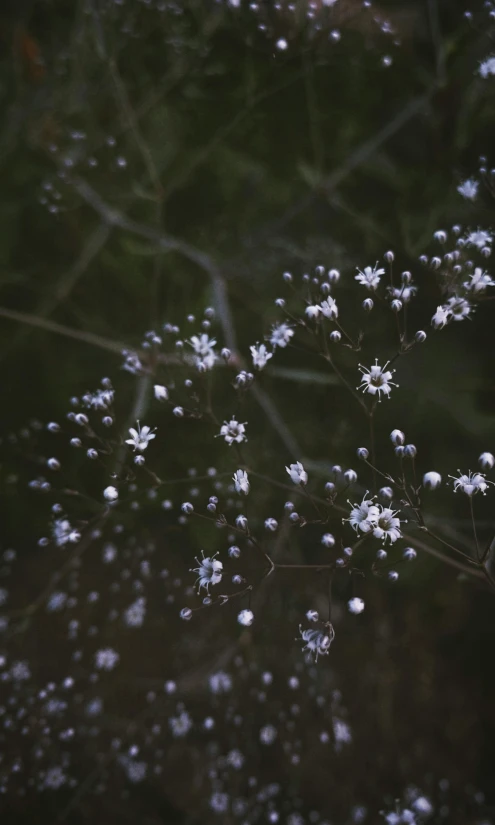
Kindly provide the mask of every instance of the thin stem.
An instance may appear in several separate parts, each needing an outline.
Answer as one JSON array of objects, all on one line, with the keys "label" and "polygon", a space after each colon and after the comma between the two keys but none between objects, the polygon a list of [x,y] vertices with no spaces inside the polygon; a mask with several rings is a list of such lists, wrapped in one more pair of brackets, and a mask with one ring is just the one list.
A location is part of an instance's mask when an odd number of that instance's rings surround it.
[{"label": "thin stem", "polygon": [[482,558],[481,560],[481,555],[479,543],[477,535],[474,513],[473,499],[472,496],[469,496],[470,512],[472,526],[476,549],[477,558],[481,565]]}]

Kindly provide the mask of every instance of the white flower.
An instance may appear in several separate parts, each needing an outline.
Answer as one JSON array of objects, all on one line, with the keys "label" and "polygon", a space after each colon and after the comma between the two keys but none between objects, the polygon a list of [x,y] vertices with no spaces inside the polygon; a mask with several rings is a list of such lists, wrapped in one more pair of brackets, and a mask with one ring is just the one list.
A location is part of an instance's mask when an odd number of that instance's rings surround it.
[{"label": "white flower", "polygon": [[423,486],[428,489],[435,489],[439,487],[442,481],[442,476],[438,472],[434,471],[430,471],[425,473],[423,477]]},{"label": "white flower", "polygon": [[377,288],[380,282],[381,275],[383,275],[385,271],[383,268],[377,269],[378,263],[376,263],[374,267],[365,267],[363,271],[362,271],[357,268],[358,274],[354,277],[360,284],[373,291]]},{"label": "white flower", "polygon": [[168,400],[168,391],[165,386],[156,384],[154,387],[154,394],[156,400],[164,401]]},{"label": "white flower", "polygon": [[495,281],[493,281],[488,273],[483,271],[480,267],[476,267],[474,273],[470,276],[470,280],[463,283],[464,288],[468,291],[476,294],[484,292],[488,286],[495,286]]},{"label": "white flower", "polygon": [[492,469],[495,465],[495,457],[492,453],[488,452],[483,452],[479,457],[478,461],[482,469]]},{"label": "white flower", "polygon": [[320,306],[321,311],[324,316],[329,319],[336,319],[338,316],[338,308],[336,303],[334,299],[330,296],[323,301]]},{"label": "white flower", "polygon": [[391,380],[394,370],[391,371],[386,369],[389,362],[386,363],[383,368],[378,365],[378,359],[376,359],[375,364],[369,369],[359,365],[359,368],[363,375],[362,382],[358,388],[373,395],[378,394],[379,400],[382,393],[389,397],[392,386],[399,386]]},{"label": "white flower", "polygon": [[253,623],[254,619],[254,615],[252,611],[248,609],[244,609],[239,612],[237,617],[237,621],[242,625],[247,627]]},{"label": "white flower", "polygon": [[218,584],[222,578],[223,564],[219,561],[215,559],[215,556],[211,557],[206,557],[206,559],[202,553],[202,559],[195,558],[199,567],[191,569],[191,572],[198,572],[198,593],[203,588],[205,588],[207,592],[210,585]]},{"label": "white flower", "polygon": [[106,410],[111,406],[114,400],[114,393],[113,389],[99,389],[93,393],[87,393],[81,398],[85,406],[97,410]]},{"label": "white flower", "polygon": [[486,230],[482,230],[478,228],[478,230],[472,232],[467,235],[465,240],[468,245],[475,246],[479,249],[481,249],[487,246],[490,246],[493,240],[493,236],[492,233]]},{"label": "white flower", "polygon": [[348,502],[351,506],[351,512],[349,518],[343,520],[349,522],[352,528],[357,532],[360,530],[365,533],[370,532],[374,527],[377,521],[379,514],[379,507],[373,503],[374,497],[370,499],[366,499],[367,491],[364,496],[361,504],[352,504],[350,501]]},{"label": "white flower", "polygon": [[291,479],[294,484],[300,485],[306,485],[308,480],[308,476],[301,462],[297,462],[285,468]]},{"label": "white flower", "polygon": [[400,529],[400,519],[396,517],[397,512],[389,508],[384,508],[382,507],[373,530],[373,535],[378,538],[386,542],[387,538],[393,543],[402,536]]},{"label": "white flower", "polygon": [[174,737],[179,738],[184,737],[190,730],[193,724],[191,717],[187,711],[183,711],[176,717],[170,717],[168,721],[171,730]]},{"label": "white flower", "polygon": [[147,448],[149,441],[153,440],[156,437],[149,426],[143,426],[142,429],[138,420],[137,425],[137,430],[130,427],[129,432],[131,437],[124,442],[134,447],[134,451],[138,450],[142,452]]},{"label": "white flower", "polygon": [[433,316],[431,322],[432,326],[436,329],[442,328],[448,323],[449,319],[449,314],[445,306],[441,305],[437,307],[436,313]]},{"label": "white flower", "polygon": [[348,608],[349,612],[356,615],[362,613],[364,609],[365,605],[364,601],[358,597],[354,597],[348,601]]},{"label": "white flower", "polygon": [[334,631],[331,625],[328,625],[328,634],[320,630],[310,628],[302,631],[302,627],[300,624],[299,629],[302,641],[306,642],[303,651],[308,650],[315,656],[315,660],[317,660],[319,655],[327,655],[335,635]]},{"label": "white flower", "polygon": [[307,305],[305,312],[309,319],[318,319],[319,315],[320,315],[321,309],[319,305],[309,305],[308,307]]},{"label": "white flower", "polygon": [[448,476],[454,480],[454,490],[456,493],[459,489],[470,497],[478,492],[485,494],[488,484],[492,484],[494,482],[486,481],[485,474],[468,472],[468,474],[461,474],[458,469],[459,477],[454,477],[453,475]]},{"label": "white flower", "polygon": [[250,348],[254,366],[260,370],[264,368],[267,364],[268,360],[272,358],[273,354],[269,352],[264,344],[251,345]]},{"label": "white flower", "polygon": [[113,486],[107,486],[103,492],[104,498],[109,501],[113,501],[117,500],[118,496],[118,490]]},{"label": "white flower", "polygon": [[212,369],[216,360],[216,354],[213,347],[217,344],[216,339],[210,339],[206,333],[202,333],[198,336],[192,336],[188,343],[193,347],[195,354],[195,363],[197,367],[202,367],[208,370]]},{"label": "white flower", "polygon": [[233,477],[236,493],[243,493],[246,495],[249,493],[250,485],[247,472],[240,469],[235,472]]},{"label": "white flower", "polygon": [[273,326],[271,335],[269,340],[273,347],[277,347],[285,348],[289,343],[294,334],[293,328],[288,323],[281,323]]},{"label": "white flower", "polygon": [[409,284],[402,287],[388,287],[388,291],[391,298],[393,299],[402,301],[404,303],[408,303],[412,297],[417,293],[417,287],[411,284]]},{"label": "white flower", "polygon": [[246,440],[245,431],[245,427],[247,422],[241,423],[236,420],[234,416],[229,422],[225,421],[220,430],[219,436],[223,437],[228,445],[231,446],[233,442],[241,443],[242,441]]},{"label": "white flower", "polygon": [[54,521],[52,530],[55,543],[58,547],[62,547],[69,543],[77,543],[81,537],[79,531],[73,529],[70,523],[67,519],[62,518]]},{"label": "white flower", "polygon": [[491,75],[495,75],[495,56],[491,56],[482,62],[481,62],[478,70],[481,77],[485,79]]},{"label": "white flower", "polygon": [[95,657],[95,665],[97,669],[102,670],[110,671],[118,664],[120,657],[118,653],[113,648],[104,648],[96,652]]},{"label": "white flower", "polygon": [[469,316],[472,307],[466,299],[458,296],[453,296],[448,299],[445,309],[447,311],[449,318],[455,321],[460,321]]},{"label": "white flower", "polygon": [[474,201],[477,196],[478,192],[479,184],[476,180],[472,179],[468,179],[461,183],[457,188],[457,190],[461,196],[469,200]]}]

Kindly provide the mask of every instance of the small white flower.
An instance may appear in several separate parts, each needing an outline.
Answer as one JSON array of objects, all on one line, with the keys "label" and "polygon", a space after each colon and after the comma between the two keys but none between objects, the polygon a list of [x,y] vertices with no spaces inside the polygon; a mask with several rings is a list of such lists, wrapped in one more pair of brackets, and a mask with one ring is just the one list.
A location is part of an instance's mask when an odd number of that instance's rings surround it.
[{"label": "small white flower", "polygon": [[294,484],[299,485],[306,485],[308,480],[308,476],[301,462],[296,462],[285,468],[291,479]]},{"label": "small white flower", "polygon": [[154,384],[154,394],[156,400],[164,401],[168,400],[168,391],[166,387],[162,385]]},{"label": "small white flower", "polygon": [[377,395],[380,401],[381,392],[389,398],[392,386],[399,386],[391,380],[394,371],[387,370],[388,361],[383,368],[378,365],[378,359],[376,359],[375,364],[369,369],[359,365],[359,369],[363,375],[362,382],[357,389],[361,389],[365,393],[369,393],[373,395]]},{"label": "small white flower", "polygon": [[348,608],[349,612],[356,615],[362,613],[364,609],[365,605],[364,601],[358,597],[354,597],[348,601]]},{"label": "small white flower", "polygon": [[246,495],[249,493],[250,485],[247,472],[240,469],[235,472],[233,477],[236,493],[243,493]]},{"label": "small white flower", "polygon": [[204,369],[211,370],[216,362],[216,354],[213,347],[217,344],[216,339],[210,339],[206,333],[203,333],[198,336],[191,336],[191,339],[187,342],[193,347],[195,355],[195,363],[198,368],[200,367]]},{"label": "small white flower", "polygon": [[495,457],[492,453],[488,452],[483,452],[479,457],[478,461],[482,469],[492,469],[495,465]]},{"label": "small white flower", "polygon": [[444,327],[448,323],[449,319],[449,314],[445,306],[440,305],[437,308],[436,312],[433,316],[431,322],[432,326],[436,329],[440,329]]},{"label": "small white flower", "polygon": [[357,267],[358,274],[354,277],[360,284],[373,291],[379,286],[381,275],[385,274],[385,270],[382,268],[377,269],[378,263],[376,263],[374,267],[365,267],[362,271]]},{"label": "small white flower", "polygon": [[409,303],[411,298],[415,295],[417,291],[417,287],[411,284],[409,284],[402,287],[388,287],[388,293],[392,299],[399,300],[404,303]]},{"label": "small white flower", "polygon": [[222,578],[223,564],[219,561],[215,559],[216,554],[212,557],[205,557],[202,552],[202,559],[195,558],[199,567],[191,569],[191,572],[198,572],[198,593],[203,587],[208,592],[209,586],[218,584]]},{"label": "small white flower", "polygon": [[58,547],[62,547],[69,543],[77,543],[81,537],[80,532],[72,528],[70,523],[65,517],[54,521],[52,530],[55,543]]},{"label": "small white flower", "polygon": [[248,609],[244,609],[239,612],[237,618],[238,623],[242,625],[247,627],[253,624],[254,619],[254,615],[252,611]]},{"label": "small white flower", "polygon": [[220,430],[219,436],[223,437],[228,445],[231,446],[233,442],[240,443],[246,440],[245,431],[245,427],[247,422],[241,423],[236,420],[233,416],[229,422],[225,421]]},{"label": "small white flower", "polygon": [[461,474],[458,469],[459,476],[455,477],[451,475],[449,477],[454,480],[454,490],[456,493],[459,489],[467,495],[472,496],[478,492],[485,494],[489,484],[493,484],[494,482],[486,481],[485,474],[481,473],[472,473],[469,470],[468,474]]},{"label": "small white flower", "polygon": [[289,344],[291,339],[294,335],[294,330],[288,323],[281,323],[273,326],[269,340],[273,347],[285,348]]},{"label": "small white flower", "polygon": [[302,631],[302,627],[300,624],[299,629],[302,641],[306,642],[306,643],[302,651],[309,650],[315,657],[316,662],[319,655],[327,655],[335,635],[332,625],[328,625],[328,633],[326,633],[321,630],[310,628]]},{"label": "small white flower", "polygon": [[264,368],[269,360],[273,357],[273,354],[269,352],[264,344],[259,344],[250,346],[251,356],[252,354],[253,363],[256,368],[260,370]]},{"label": "small white flower", "polygon": [[357,532],[359,531],[366,533],[371,532],[375,526],[380,512],[379,507],[373,503],[375,498],[366,499],[367,491],[364,496],[361,504],[352,504],[350,501],[348,502],[351,506],[351,512],[349,518],[343,520],[349,522],[351,527]]},{"label": "small white flower", "polygon": [[126,440],[126,444],[133,446],[134,450],[144,451],[147,447],[150,441],[156,437],[149,426],[143,426],[142,429],[138,420],[137,425],[137,430],[133,428],[129,429],[130,438]]},{"label": "small white flower", "polygon": [[449,318],[455,321],[461,321],[465,318],[469,317],[472,307],[466,299],[458,296],[453,296],[448,299],[445,309],[447,311]]},{"label": "small white flower", "polygon": [[493,236],[491,232],[484,230],[478,228],[478,230],[471,232],[467,235],[465,239],[467,244],[471,246],[475,246],[479,249],[490,246],[493,240]]},{"label": "small white flower", "polygon": [[305,312],[309,319],[318,319],[319,315],[320,315],[321,309],[319,305],[309,305],[308,307],[307,305]]},{"label": "small white flower", "polygon": [[433,490],[438,488],[442,482],[442,476],[438,472],[434,471],[430,471],[425,473],[423,477],[423,486],[428,489],[432,489]]},{"label": "small white flower", "polygon": [[104,498],[109,501],[113,501],[117,500],[118,496],[118,490],[113,486],[107,486],[103,492]]},{"label": "small white flower", "polygon": [[191,717],[187,711],[183,711],[176,717],[170,717],[168,721],[171,730],[174,737],[181,738],[187,735],[193,724]]},{"label": "small white flower", "polygon": [[397,512],[389,508],[384,508],[382,507],[373,530],[373,535],[377,538],[381,539],[385,543],[388,538],[392,544],[402,535],[400,529],[400,519],[396,517]]},{"label": "small white flower", "polygon": [[485,79],[491,75],[495,75],[495,56],[491,56],[482,62],[481,62],[478,70],[481,77]]},{"label": "small white flower", "polygon": [[321,311],[324,316],[329,319],[333,320],[338,317],[338,308],[336,303],[334,299],[330,296],[323,301],[320,306]]},{"label": "small white flower", "polygon": [[97,669],[102,670],[110,671],[118,664],[120,657],[118,653],[113,648],[104,648],[96,652],[95,657],[95,665]]},{"label": "small white flower", "polygon": [[481,268],[477,267],[474,272],[470,277],[470,280],[463,283],[464,288],[468,291],[476,294],[484,292],[488,286],[495,286],[495,283],[487,272],[484,272]]},{"label": "small white flower", "polygon": [[476,199],[478,192],[479,184],[476,180],[472,179],[468,179],[461,183],[457,188],[458,193],[463,197],[468,200],[474,201]]}]

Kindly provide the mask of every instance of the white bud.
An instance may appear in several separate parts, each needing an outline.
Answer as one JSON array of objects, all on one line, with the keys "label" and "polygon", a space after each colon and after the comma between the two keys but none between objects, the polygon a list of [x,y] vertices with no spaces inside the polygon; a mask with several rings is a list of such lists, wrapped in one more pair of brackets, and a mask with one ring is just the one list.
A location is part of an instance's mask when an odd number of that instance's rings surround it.
[{"label": "white bud", "polygon": [[348,601],[348,609],[350,613],[357,615],[363,612],[365,605],[364,601],[358,597],[354,597]]},{"label": "white bud", "polygon": [[104,498],[108,501],[113,501],[117,500],[118,496],[118,490],[113,486],[107,486],[103,492]]},{"label": "white bud", "polygon": [[478,460],[481,468],[485,470],[494,468],[495,462],[495,457],[489,452],[485,452],[480,455]]},{"label": "white bud", "polygon": [[160,401],[164,401],[168,400],[168,391],[166,387],[162,385],[154,384],[154,391],[155,399]]},{"label": "white bud", "polygon": [[439,487],[442,482],[442,477],[438,472],[434,471],[430,471],[425,473],[423,477],[423,485],[425,488],[433,490]]},{"label": "white bud", "polygon": [[47,461],[47,465],[50,469],[54,471],[59,470],[61,466],[59,461],[55,458],[49,458]]},{"label": "white bud", "polygon": [[192,514],[194,510],[192,503],[188,502],[184,502],[181,506],[181,511],[187,515],[188,515]]},{"label": "white bud", "polygon": [[321,543],[327,548],[332,548],[335,544],[335,540],[334,536],[330,533],[327,533],[322,536]]},{"label": "white bud", "polygon": [[369,452],[367,448],[363,447],[361,447],[357,449],[357,457],[362,460],[367,460],[369,456]]},{"label": "white bud", "polygon": [[352,469],[348,469],[344,474],[344,478],[348,484],[356,483],[357,479],[357,473]]},{"label": "white bud", "polygon": [[398,429],[394,429],[390,434],[390,438],[392,442],[395,446],[403,445],[405,441],[405,435],[402,431]]}]

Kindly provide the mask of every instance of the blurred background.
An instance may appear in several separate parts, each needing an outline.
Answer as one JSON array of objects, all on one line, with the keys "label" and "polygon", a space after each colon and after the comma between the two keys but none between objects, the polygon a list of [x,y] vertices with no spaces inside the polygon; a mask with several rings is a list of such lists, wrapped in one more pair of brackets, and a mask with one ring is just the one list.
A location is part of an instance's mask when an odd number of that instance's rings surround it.
[{"label": "blurred background", "polygon": [[[495,639],[495,597],[479,578],[470,579],[422,551],[393,586],[383,577],[338,578],[331,607],[336,637],[329,656],[307,663],[295,638],[306,609],[328,610],[327,584],[311,570],[264,579],[248,559],[243,575],[259,579],[251,601],[257,620],[248,630],[236,623],[237,603],[202,611],[185,623],[178,612],[201,601],[192,593],[194,556],[219,549],[215,526],[179,518],[181,502],[225,491],[235,459],[213,439],[211,424],[178,421],[152,404],[152,383],[122,370],[122,349],[142,350],[143,334],[169,323],[196,334],[206,306],[217,310],[211,335],[245,357],[279,316],[273,301],[286,293],[281,273],[311,274],[318,265],[343,271],[338,308],[354,330],[360,329],[353,273],[393,250],[399,270],[410,270],[420,289],[409,322],[430,332],[430,317],[442,299],[435,274],[419,265],[418,256],[438,254],[437,229],[491,227],[494,206],[491,174],[495,80],[479,78],[478,67],[493,49],[493,6],[449,0],[264,3],[148,0],[8,0],[0,10],[0,368],[2,388],[0,466],[0,807],[3,823],[288,823],[379,823],[399,800],[421,821],[484,825],[495,820],[492,652]],[[418,468],[449,474],[476,468],[478,454],[494,448],[495,352],[492,341],[492,303],[484,301],[471,321],[451,325],[400,361],[399,390],[381,409],[376,449],[380,465],[391,471],[389,430],[399,426],[418,447]],[[285,483],[285,465],[299,459],[308,462],[321,489],[333,464],[355,467],[355,448],[366,442],[369,429],[338,382],[301,348],[275,358],[260,377],[261,396],[249,409],[249,463]],[[101,523],[96,498],[109,479],[62,442],[55,448],[45,423],[65,421],[71,399],[95,388],[106,375],[114,382],[121,433],[139,416],[158,429],[153,470],[165,484],[136,493],[116,517]],[[84,491],[65,505],[85,534],[79,552],[37,542],[49,534],[54,496],[39,496],[30,486],[53,453],[63,462],[65,489]],[[470,509],[449,487],[435,497],[432,522],[447,539],[471,553]],[[369,319],[365,365],[390,356],[394,319],[378,312]],[[248,512],[255,526],[282,512],[287,491],[254,483]],[[308,564],[322,560],[319,538],[309,529],[295,541],[283,534],[276,551]],[[213,380],[219,421],[231,416],[231,369]],[[477,530],[485,544],[494,530],[491,493],[476,499]],[[119,665],[107,673],[94,668],[95,651],[109,647],[119,652]],[[470,176],[482,181],[475,203],[461,198],[456,187]],[[140,598],[147,604],[143,625],[125,619],[127,609]],[[354,594],[366,599],[363,616],[349,616],[345,603]],[[343,368],[354,368],[344,352]]]}]

